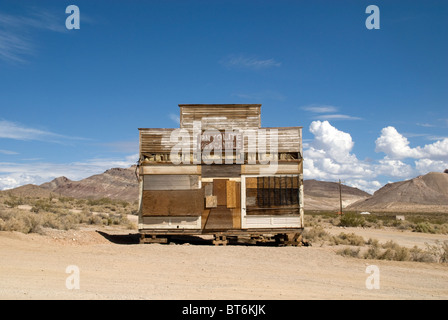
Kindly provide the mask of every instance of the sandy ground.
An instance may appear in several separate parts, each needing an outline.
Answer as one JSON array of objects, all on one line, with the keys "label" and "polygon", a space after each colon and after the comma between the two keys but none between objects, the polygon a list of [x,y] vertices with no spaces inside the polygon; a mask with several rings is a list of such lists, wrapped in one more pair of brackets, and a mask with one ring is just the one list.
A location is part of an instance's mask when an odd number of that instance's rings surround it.
[{"label": "sandy ground", "polygon": [[[14,232],[0,232],[0,299],[219,299],[233,300],[248,299],[448,299],[448,264],[367,260],[339,256],[335,252],[339,247],[323,247],[316,245],[309,247],[279,247],[234,245],[216,247],[205,243],[165,245],[157,244],[135,245],[136,237],[122,231],[104,229],[101,233],[91,229],[84,229],[75,231],[53,231],[44,236],[35,234],[27,235]],[[350,229],[343,232],[353,231],[367,238],[372,237],[386,242],[390,237],[402,245],[422,244],[439,239],[445,241],[448,237],[387,230]],[[379,272],[380,289],[366,289],[366,280],[369,275],[365,269],[370,265],[377,265]],[[68,289],[65,282],[75,274],[66,272],[67,267],[73,265],[79,269],[79,289]],[[335,227],[328,232],[337,233],[343,231]]]}]

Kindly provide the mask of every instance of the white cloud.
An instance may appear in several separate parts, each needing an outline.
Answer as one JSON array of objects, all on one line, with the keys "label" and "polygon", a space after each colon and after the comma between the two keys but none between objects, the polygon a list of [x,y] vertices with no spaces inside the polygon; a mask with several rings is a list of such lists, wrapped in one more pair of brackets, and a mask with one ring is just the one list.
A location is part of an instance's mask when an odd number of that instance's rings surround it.
[{"label": "white cloud", "polygon": [[310,132],[314,134],[314,139],[304,152],[304,175],[305,179],[315,179],[335,181],[342,178],[348,184],[359,185],[359,181],[369,179],[374,177],[374,173],[369,164],[359,160],[352,152],[354,143],[350,134],[339,130],[334,127],[327,121],[313,121],[309,128]]},{"label": "white cloud", "polygon": [[336,113],[338,110],[338,108],[334,106],[330,105],[321,105],[314,104],[310,105],[301,107],[302,110],[308,111],[314,113],[314,118],[320,120],[361,120],[363,119],[359,117]]},{"label": "white cloud", "polygon": [[375,180],[354,179],[347,183],[343,183],[351,187],[357,188],[361,190],[365,191],[371,194],[372,194],[377,190],[383,186],[379,181]]},{"label": "white cloud", "polygon": [[313,121],[310,126],[310,131],[315,137],[310,149],[319,150],[325,152],[330,158],[335,160],[340,163],[351,162],[355,159],[355,156],[350,153],[354,145],[350,134],[346,133],[335,128],[327,121]]},{"label": "white cloud", "polygon": [[384,152],[388,158],[395,159],[414,158],[418,158],[422,156],[421,152],[418,150],[410,147],[407,138],[402,135],[392,126],[387,127],[382,129],[380,137],[376,139],[376,152]]},{"label": "white cloud", "polygon": [[264,69],[275,67],[280,67],[281,63],[272,58],[268,59],[260,59],[256,57],[250,57],[242,55],[230,55],[220,61],[220,63],[227,67],[237,67],[251,69],[255,70]]},{"label": "white cloud", "polygon": [[327,105],[309,105],[307,106],[301,107],[301,109],[315,113],[330,113],[337,112],[338,110],[335,106]]},{"label": "white cloud", "polygon": [[178,115],[171,113],[169,114],[169,118],[173,121],[178,125],[180,125],[180,117]]},{"label": "white cloud", "polygon": [[426,123],[416,123],[417,126],[426,127],[430,128],[431,127],[436,127],[435,125]]},{"label": "white cloud", "polygon": [[328,114],[326,115],[320,115],[316,117],[317,119],[324,120],[362,120],[362,118],[358,117],[341,114]]},{"label": "white cloud", "polygon": [[448,160],[448,138],[445,138],[442,140],[437,141],[432,144],[425,145],[422,149],[422,152],[426,155],[424,156],[433,159]]},{"label": "white cloud", "polygon": [[27,12],[26,15],[11,15],[4,13],[0,13],[0,59],[10,62],[21,63],[25,62],[25,57],[34,53],[35,49],[34,41],[30,36],[31,31],[38,30],[42,30],[54,32],[65,32],[67,31],[63,23],[64,16],[61,17],[41,9]]},{"label": "white cloud", "polygon": [[86,161],[81,161],[70,163],[53,163],[41,162],[19,163],[0,163],[0,190],[13,188],[27,184],[42,184],[60,176],[64,176],[72,180],[78,180],[86,178],[92,175],[101,173],[111,168],[119,167],[126,168],[136,163],[139,154],[131,154],[121,159],[115,158],[102,158],[90,159]]},{"label": "white cloud", "polygon": [[425,174],[429,172],[442,172],[446,169],[448,169],[448,161],[435,160],[425,159],[422,159],[415,161],[415,167],[419,174]]},{"label": "white cloud", "polygon": [[412,166],[401,161],[396,159],[384,159],[377,161],[379,163],[374,166],[376,174],[379,175],[387,176],[395,178],[403,179],[407,179],[413,177],[416,173]]},{"label": "white cloud", "polygon": [[14,151],[0,149],[0,154],[11,155],[17,155],[20,154]]},{"label": "white cloud", "polygon": [[5,120],[0,120],[0,138],[27,141],[42,141],[49,142],[60,143],[65,140],[87,140],[83,138],[67,136],[51,132],[51,131],[44,130],[32,128],[18,123]]},{"label": "white cloud", "polygon": [[[312,140],[307,142],[304,151],[304,178],[332,181],[343,180],[346,185],[356,187],[371,193],[382,186],[380,181],[403,180],[409,179],[421,174],[425,174],[432,171],[441,172],[448,168],[448,139],[439,140],[434,143],[423,146],[411,147],[409,141],[392,126],[384,128],[376,141],[376,151],[385,153],[384,159],[360,161],[353,152],[354,142],[350,134],[337,129],[327,121],[314,121],[310,124],[309,131],[315,136]],[[410,159],[416,159],[413,163],[405,160]]]},{"label": "white cloud", "polygon": [[23,55],[27,55],[31,53],[33,49],[32,44],[21,37],[17,35],[13,34],[0,30],[0,59],[5,60],[3,61],[17,62],[21,63],[24,62]]},{"label": "white cloud", "polygon": [[448,159],[448,137],[422,147],[418,146],[414,148],[410,148],[408,139],[401,134],[393,127],[390,126],[382,129],[380,137],[376,141],[376,152],[385,152],[387,159],[404,159],[408,158],[419,159],[425,159],[439,160]]}]

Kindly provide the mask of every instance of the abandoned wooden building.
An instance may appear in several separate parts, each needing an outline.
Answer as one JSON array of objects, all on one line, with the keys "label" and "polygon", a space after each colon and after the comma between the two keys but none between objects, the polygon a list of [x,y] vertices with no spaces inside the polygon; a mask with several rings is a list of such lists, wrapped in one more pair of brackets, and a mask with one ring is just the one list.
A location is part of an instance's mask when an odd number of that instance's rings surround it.
[{"label": "abandoned wooden building", "polygon": [[283,244],[300,244],[303,227],[303,182],[302,127],[261,128],[261,104],[180,104],[180,127],[175,129],[140,128],[139,173],[140,188],[139,221],[138,226],[142,242],[166,242],[171,235],[215,235],[215,244],[226,244],[230,237],[250,237],[254,242],[274,239]]}]

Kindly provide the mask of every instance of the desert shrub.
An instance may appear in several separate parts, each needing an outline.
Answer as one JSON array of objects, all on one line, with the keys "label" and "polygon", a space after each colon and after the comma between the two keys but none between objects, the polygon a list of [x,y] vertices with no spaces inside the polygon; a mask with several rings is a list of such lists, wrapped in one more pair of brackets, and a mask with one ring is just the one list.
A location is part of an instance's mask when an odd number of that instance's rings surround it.
[{"label": "desert shrub", "polygon": [[413,228],[413,229],[415,232],[428,233],[432,233],[432,234],[436,233],[434,227],[428,222],[418,222]]},{"label": "desert shrub", "polygon": [[39,233],[43,230],[41,229],[42,225],[42,220],[40,216],[33,213],[27,212],[19,210],[12,212],[2,212],[0,219],[0,231],[16,231],[24,233]]},{"label": "desert shrub", "polygon": [[102,219],[102,218],[97,215],[91,215],[88,220],[87,222],[88,224],[97,225],[101,225],[103,220]]},{"label": "desert shrub", "polygon": [[441,242],[437,240],[434,245],[426,244],[427,248],[426,249],[422,249],[415,246],[410,249],[399,245],[393,241],[389,241],[382,245],[379,244],[378,240],[368,240],[369,248],[364,254],[363,259],[374,259],[385,260],[402,261],[431,262],[448,263],[448,241]]},{"label": "desert shrub", "polygon": [[337,254],[344,256],[359,258],[360,254],[360,248],[354,248],[346,247],[342,249],[337,251]]},{"label": "desert shrub", "polygon": [[352,227],[365,226],[366,222],[364,218],[358,214],[349,212],[342,215],[340,219],[339,225],[345,227]]},{"label": "desert shrub", "polygon": [[375,239],[369,239],[367,243],[369,246],[368,250],[365,253],[363,257],[365,259],[378,259],[378,258],[380,255],[381,248],[380,247],[379,241]]},{"label": "desert shrub", "polygon": [[9,195],[9,199],[5,200],[4,201],[3,203],[8,206],[14,208],[18,206],[18,205],[22,205],[26,203],[22,197],[18,197],[13,195]]},{"label": "desert shrub", "polygon": [[[75,199],[67,197],[35,199],[21,198],[13,196],[8,196],[7,205],[12,208],[4,207],[0,207],[0,230],[5,231],[16,231],[24,233],[43,232],[44,228],[49,228],[63,230],[75,229],[81,224],[110,225],[123,225],[129,228],[136,228],[127,218],[127,214],[132,208],[129,203],[122,201],[118,201],[105,198],[97,200],[89,200]],[[29,204],[31,207],[31,212],[13,208],[22,204]],[[103,213],[94,215],[92,211],[102,212]],[[89,202],[96,205],[92,207],[87,204]],[[78,210],[70,210],[75,208]]]},{"label": "desert shrub", "polygon": [[48,212],[52,210],[52,205],[51,201],[44,199],[40,199],[36,201],[35,200],[33,207],[32,205],[31,211],[37,213],[44,211],[44,212]]},{"label": "desert shrub", "polygon": [[391,240],[382,245],[382,248],[386,250],[379,256],[379,259],[383,260],[404,261],[409,261],[411,257],[410,251],[408,248],[400,246],[395,242]]},{"label": "desert shrub", "polygon": [[333,240],[336,245],[342,244],[343,245],[363,246],[365,243],[364,238],[353,233],[345,234],[347,233],[341,233],[337,236],[333,237]]},{"label": "desert shrub", "polygon": [[394,261],[407,261],[411,260],[411,253],[409,249],[405,247],[399,246],[398,244],[391,240],[382,245],[381,246],[377,240],[369,240],[370,245],[368,250],[364,255],[365,260],[366,259],[393,260]]},{"label": "desert shrub", "polygon": [[402,221],[398,220],[395,224],[394,226],[399,230],[412,230],[413,228],[413,224],[410,222],[406,221]]},{"label": "desert shrub", "polygon": [[443,263],[448,263],[448,241],[440,242],[442,241],[437,240],[434,245],[426,244],[427,248],[427,250],[434,258],[436,262]]},{"label": "desert shrub", "polygon": [[91,206],[99,205],[100,206],[112,205],[116,203],[118,201],[108,198],[101,198],[99,199],[88,199],[87,202],[88,205]]},{"label": "desert shrub", "polygon": [[327,231],[325,231],[323,227],[319,226],[315,226],[311,228],[306,228],[303,233],[303,236],[307,241],[312,243],[320,241],[323,243],[324,242],[331,238]]},{"label": "desert shrub", "polygon": [[62,203],[68,203],[73,202],[76,200],[72,197],[59,197],[58,200]]},{"label": "desert shrub", "polygon": [[410,250],[411,259],[410,257],[411,262],[412,261],[421,262],[436,262],[436,260],[433,254],[427,250],[424,250],[415,246]]},{"label": "desert shrub", "polygon": [[47,228],[58,229],[63,229],[61,221],[57,215],[56,214],[47,212],[48,213],[42,213],[41,215],[43,220],[42,222],[42,226]]}]

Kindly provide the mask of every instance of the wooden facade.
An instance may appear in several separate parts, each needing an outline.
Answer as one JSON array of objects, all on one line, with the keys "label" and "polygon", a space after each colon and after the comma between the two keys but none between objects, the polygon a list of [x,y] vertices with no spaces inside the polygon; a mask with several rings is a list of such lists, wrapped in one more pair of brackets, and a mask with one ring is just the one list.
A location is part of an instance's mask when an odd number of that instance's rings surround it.
[{"label": "wooden facade", "polygon": [[139,128],[140,149],[139,170],[140,192],[139,228],[143,240],[148,235],[155,241],[160,237],[176,234],[215,234],[217,238],[242,235],[261,236],[266,234],[283,235],[283,239],[291,240],[288,235],[296,240],[303,229],[303,182],[302,127],[261,128],[261,104],[233,104],[221,105],[180,104],[180,128],[174,129]]}]

